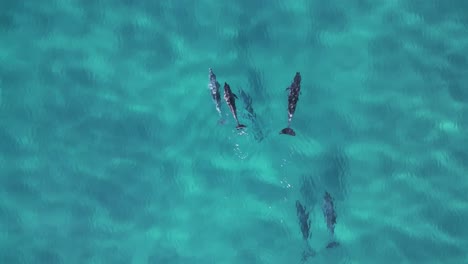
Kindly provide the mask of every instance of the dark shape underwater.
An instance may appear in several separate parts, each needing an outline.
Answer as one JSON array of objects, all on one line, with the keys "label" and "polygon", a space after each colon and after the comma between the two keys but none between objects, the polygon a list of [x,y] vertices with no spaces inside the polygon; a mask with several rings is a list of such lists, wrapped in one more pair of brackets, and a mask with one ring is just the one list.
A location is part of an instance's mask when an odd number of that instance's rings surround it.
[{"label": "dark shape underwater", "polygon": [[261,125],[258,120],[255,112],[252,105],[252,99],[249,94],[244,91],[245,90],[239,89],[239,94],[241,98],[244,105],[244,107],[247,113],[245,117],[251,121],[254,137],[258,142],[262,141],[264,138],[264,133],[263,133]]}]

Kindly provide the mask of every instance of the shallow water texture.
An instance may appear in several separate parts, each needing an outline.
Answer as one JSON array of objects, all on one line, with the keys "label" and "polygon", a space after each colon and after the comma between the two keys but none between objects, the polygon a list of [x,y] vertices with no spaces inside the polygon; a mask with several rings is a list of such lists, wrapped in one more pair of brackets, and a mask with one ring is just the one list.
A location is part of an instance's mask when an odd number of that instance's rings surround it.
[{"label": "shallow water texture", "polygon": [[[468,147],[468,74],[468,1],[265,1],[185,1],[101,1],[79,0],[47,1],[3,1],[0,6],[0,263],[126,263],[221,263],[300,263],[305,245],[296,214],[296,199],[310,211],[311,226],[309,244],[316,254],[305,263],[465,263],[468,258],[467,198]],[[251,98],[255,116],[247,113],[240,95],[237,101],[238,117],[248,128],[239,132],[221,93],[223,117],[218,115],[208,87],[208,70],[212,66],[222,87],[227,81],[236,94],[241,87]],[[291,125],[297,136],[279,135],[279,131],[287,126],[287,90],[297,71],[302,75],[301,95]],[[331,237],[321,209],[325,190],[333,197],[338,221]],[[326,245],[334,240],[340,245],[327,250]]]}]

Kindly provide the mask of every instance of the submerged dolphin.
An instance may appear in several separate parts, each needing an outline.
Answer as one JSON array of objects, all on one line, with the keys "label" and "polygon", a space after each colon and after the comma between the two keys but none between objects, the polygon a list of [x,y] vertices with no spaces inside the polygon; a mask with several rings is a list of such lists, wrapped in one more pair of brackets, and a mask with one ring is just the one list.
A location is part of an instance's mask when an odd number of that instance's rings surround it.
[{"label": "submerged dolphin", "polygon": [[288,127],[285,128],[280,131],[280,134],[285,134],[289,135],[294,136],[296,135],[295,131],[291,128],[290,129],[291,121],[295,112],[296,107],[299,97],[301,87],[301,76],[299,72],[297,72],[292,83],[286,90],[289,90],[288,101]]},{"label": "submerged dolphin", "polygon": [[242,124],[240,124],[237,115],[235,100],[237,99],[237,97],[231,90],[230,86],[226,83],[224,85],[224,98],[233,115],[234,119],[236,120],[237,124],[236,128],[239,129],[245,128],[246,126]]},{"label": "submerged dolphin", "polygon": [[331,196],[328,192],[325,192],[324,197],[322,208],[323,214],[326,221],[329,232],[330,232],[333,236],[337,217],[334,206],[333,198]]},{"label": "submerged dolphin", "polygon": [[306,208],[299,202],[301,201],[296,200],[296,211],[299,222],[299,223],[303,237],[304,240],[307,240],[309,238],[310,234],[310,227],[311,223],[309,219],[309,212],[307,212]]},{"label": "submerged dolphin", "polygon": [[309,213],[306,209],[305,206],[302,205],[299,200],[296,200],[296,210],[299,223],[303,238],[305,245],[305,247],[302,253],[302,257],[301,259],[304,263],[310,257],[311,257],[315,256],[315,252],[310,245],[308,240],[310,236],[310,232],[311,222],[309,218]]},{"label": "submerged dolphin", "polygon": [[217,80],[216,76],[213,71],[212,68],[209,68],[209,82],[208,86],[211,92],[211,94],[213,101],[215,104],[216,109],[220,116],[222,116],[221,107],[221,99],[219,91],[220,85],[218,81]]},{"label": "submerged dolphin", "polygon": [[[325,191],[324,198],[322,208],[324,217],[326,221],[328,230],[332,236],[334,235],[334,231],[337,217],[336,212],[334,207],[334,203],[333,199],[329,193]],[[340,245],[339,243],[340,242],[332,241],[327,244],[326,248],[330,249],[336,247]]]}]

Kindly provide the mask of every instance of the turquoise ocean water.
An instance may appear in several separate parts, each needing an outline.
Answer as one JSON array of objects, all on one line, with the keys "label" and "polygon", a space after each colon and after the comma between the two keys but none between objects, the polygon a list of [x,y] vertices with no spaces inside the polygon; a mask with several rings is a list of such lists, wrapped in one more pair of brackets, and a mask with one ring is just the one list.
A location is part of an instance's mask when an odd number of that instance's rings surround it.
[{"label": "turquoise ocean water", "polygon": [[[386,1],[366,0],[344,1],[272,1],[260,0],[216,1],[82,0],[22,1],[4,0],[0,2],[0,263],[81,263],[158,263],[274,264],[299,263],[305,246],[296,214],[296,199],[310,211],[310,246],[316,254],[304,263],[427,263],[467,263],[468,175],[468,5],[466,1]],[[237,108],[240,121],[249,127],[239,132],[222,98],[223,125],[217,113],[208,88],[208,70],[212,67],[222,87],[227,81],[238,96]],[[292,123],[296,137],[278,134],[287,124],[287,90],[296,72],[302,74],[302,91]],[[321,208],[325,191],[333,196],[337,219],[334,237],[329,234]],[[246,113],[239,88],[251,98],[256,119]],[[330,240],[339,242],[339,247],[325,249]]]}]

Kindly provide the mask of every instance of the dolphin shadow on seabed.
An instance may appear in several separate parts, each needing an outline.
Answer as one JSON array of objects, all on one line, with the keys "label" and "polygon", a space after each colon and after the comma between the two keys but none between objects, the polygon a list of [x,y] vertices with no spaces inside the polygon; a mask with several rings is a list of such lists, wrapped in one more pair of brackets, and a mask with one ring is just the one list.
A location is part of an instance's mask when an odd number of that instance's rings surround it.
[{"label": "dolphin shadow on seabed", "polygon": [[243,116],[245,118],[249,120],[250,120],[252,129],[253,130],[253,134],[256,141],[261,142],[264,138],[264,133],[262,130],[262,126],[257,117],[252,105],[252,100],[251,96],[242,89],[239,89],[239,96],[240,96],[244,106],[244,108],[246,112]]}]

